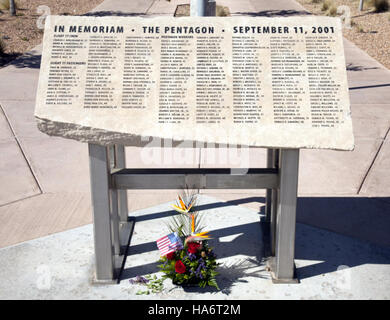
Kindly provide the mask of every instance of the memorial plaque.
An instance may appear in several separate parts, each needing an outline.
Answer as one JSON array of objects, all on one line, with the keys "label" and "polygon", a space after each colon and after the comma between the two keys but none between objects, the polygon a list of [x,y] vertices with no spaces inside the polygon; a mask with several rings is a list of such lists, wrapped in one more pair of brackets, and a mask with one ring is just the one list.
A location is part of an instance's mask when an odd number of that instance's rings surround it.
[{"label": "memorial plaque", "polygon": [[35,113],[39,128],[45,133],[103,145],[118,143],[129,145],[142,145],[150,137],[187,141],[283,148],[316,148],[352,150],[354,144],[340,19],[327,17],[255,18],[241,17],[188,17],[183,18],[163,17],[150,18],[118,17],[87,17],[49,16],[46,21],[40,74]]}]

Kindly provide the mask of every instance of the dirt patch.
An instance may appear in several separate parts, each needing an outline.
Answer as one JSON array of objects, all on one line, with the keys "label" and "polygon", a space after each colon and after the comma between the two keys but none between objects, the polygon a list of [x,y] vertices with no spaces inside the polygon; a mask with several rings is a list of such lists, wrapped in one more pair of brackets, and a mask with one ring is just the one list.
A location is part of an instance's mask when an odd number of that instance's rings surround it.
[{"label": "dirt patch", "polygon": [[[316,15],[329,15],[340,6],[344,5],[350,7],[351,24],[351,28],[343,27],[343,33],[344,37],[351,41],[390,70],[390,11],[378,13],[374,11],[375,9],[369,0],[365,0],[363,11],[359,11],[359,0],[295,0],[306,8],[307,10]],[[325,7],[329,8],[323,11],[324,3],[325,1],[326,3]],[[340,14],[336,14],[336,16],[340,16]]]},{"label": "dirt patch", "polygon": [[91,10],[104,1],[103,0],[22,0],[16,0],[17,5],[16,16],[11,16],[8,10],[0,10],[0,44],[3,48],[3,53],[0,52],[0,67],[15,58],[19,55],[31,49],[42,42],[43,30],[38,28],[37,22],[43,12],[38,13],[36,9],[40,6],[47,6],[50,10],[50,14],[57,15],[81,15],[86,13]]}]

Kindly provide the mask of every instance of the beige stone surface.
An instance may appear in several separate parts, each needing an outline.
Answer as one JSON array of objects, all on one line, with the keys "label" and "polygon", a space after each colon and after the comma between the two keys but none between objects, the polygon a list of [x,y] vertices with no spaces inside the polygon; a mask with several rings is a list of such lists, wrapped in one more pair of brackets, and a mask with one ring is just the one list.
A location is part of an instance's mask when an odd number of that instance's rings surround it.
[{"label": "beige stone surface", "polygon": [[367,176],[363,185],[360,194],[368,196],[378,196],[387,197],[387,200],[389,200],[390,194],[390,179],[386,179],[390,170],[390,140],[386,139],[383,144],[370,171],[369,171]]},{"label": "beige stone surface", "polygon": [[[291,30],[298,25],[310,34],[313,26],[325,26],[332,27],[336,30],[330,39],[335,40],[329,47],[334,60],[331,79],[341,86],[336,91],[337,103],[342,113],[336,118],[341,122],[333,127],[313,127],[310,118],[309,85],[305,77],[299,80],[303,89],[299,109],[304,123],[275,123],[272,96],[272,84],[270,74],[270,52],[264,39],[269,39],[269,34],[256,35],[264,47],[258,57],[263,69],[258,82],[263,96],[261,119],[256,123],[233,123],[233,107],[225,109],[222,113],[221,123],[195,123],[196,112],[195,101],[196,78],[191,76],[187,83],[184,99],[189,105],[189,119],[178,123],[159,123],[157,110],[159,81],[159,54],[153,54],[148,58],[153,66],[151,70],[152,78],[156,82],[147,98],[143,98],[146,109],[110,108],[89,109],[84,107],[82,99],[74,99],[69,105],[47,105],[45,99],[47,90],[50,64],[52,60],[50,54],[54,25],[63,25],[67,28],[71,25],[83,26],[126,25],[125,32],[117,36],[123,43],[123,36],[131,34],[143,36],[142,26],[190,26],[196,26],[200,24],[199,18],[184,18],[158,17],[149,19],[120,17],[63,17],[53,16],[47,20],[43,48],[43,54],[35,113],[39,128],[46,133],[87,142],[93,142],[102,144],[119,143],[127,145],[142,145],[144,137],[158,137],[180,141],[203,141],[215,143],[227,143],[266,147],[297,148],[316,148],[349,150],[353,149],[352,124],[350,114],[342,39],[340,30],[341,26],[338,19],[324,17],[258,18],[236,17],[219,19],[202,17],[202,26],[212,26],[216,29],[215,36],[221,35],[225,31],[221,46],[225,62],[219,63],[226,75],[225,83],[228,89],[232,89],[232,67],[231,34],[234,26],[287,26],[290,30],[288,34],[293,42],[296,53],[305,54],[304,35],[297,35]],[[122,72],[116,72],[112,79],[113,89],[113,105],[120,105],[122,94]],[[79,67],[78,72],[81,77],[73,93],[83,97],[85,89],[85,67]],[[121,71],[124,57],[124,48],[115,49],[116,60],[110,65]],[[80,49],[74,61],[87,61],[88,50]],[[225,90],[224,97],[227,105],[233,102],[233,90]],[[196,65],[195,44],[188,57],[189,65]],[[153,40],[151,46],[156,53],[160,50],[159,40]],[[88,38],[90,34],[78,33],[81,38]]]},{"label": "beige stone surface", "polygon": [[390,104],[357,104],[351,106],[352,116],[353,122],[354,134],[355,138],[362,137],[380,139],[385,139],[387,133],[390,127]]},{"label": "beige stone surface", "polygon": [[[54,137],[45,137],[46,139],[28,138],[24,138],[22,142],[27,154],[29,160],[36,176],[40,183],[44,192],[89,192],[90,188],[88,157],[88,146],[84,144],[78,143],[76,141],[66,140]],[[44,156],[45,161],[41,161]]]},{"label": "beige stone surface", "polygon": [[11,124],[16,136],[19,138],[49,138],[38,130],[34,116],[34,109],[35,103],[31,100],[10,100],[3,103],[2,104],[5,113]]},{"label": "beige stone surface", "polygon": [[92,221],[90,202],[90,195],[86,193],[63,192],[61,193],[52,193],[42,194],[4,206],[0,206],[0,247],[8,246],[17,243],[59,232],[93,222]]},{"label": "beige stone surface", "polygon": [[299,196],[334,195],[346,195],[357,194],[364,178],[368,171],[382,142],[382,139],[357,138],[355,148],[353,152],[344,152],[329,150],[301,150],[300,154],[299,177],[298,192]]},{"label": "beige stone surface", "polygon": [[15,72],[11,68],[9,73],[7,68],[7,72],[2,72],[2,76],[7,80],[0,82],[0,98],[2,102],[13,100],[35,100],[37,91],[38,79],[38,73],[34,71],[32,72]]},{"label": "beige stone surface", "polygon": [[171,14],[176,11],[177,6],[183,4],[187,3],[186,1],[182,0],[172,0],[168,1],[164,0],[155,0],[157,1],[153,1],[153,3],[148,10],[148,13],[153,14]]},{"label": "beige stone surface", "polygon": [[9,126],[8,122],[2,109],[0,105],[0,142],[13,140],[14,138],[13,134]]},{"label": "beige stone surface", "polygon": [[39,188],[21,151],[16,141],[9,140],[5,141],[0,141],[0,175],[1,179],[0,192],[0,206],[12,202],[36,195],[40,193]]}]

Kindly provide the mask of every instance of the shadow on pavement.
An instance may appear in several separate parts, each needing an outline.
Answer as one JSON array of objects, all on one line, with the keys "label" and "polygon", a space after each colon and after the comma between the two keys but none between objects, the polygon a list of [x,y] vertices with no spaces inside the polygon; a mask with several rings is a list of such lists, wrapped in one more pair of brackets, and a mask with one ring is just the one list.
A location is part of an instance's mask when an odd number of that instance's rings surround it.
[{"label": "shadow on pavement", "polygon": [[1,54],[0,55],[0,67],[6,66],[8,64],[13,60],[22,54],[20,53],[15,53],[9,54],[3,53]]},{"label": "shadow on pavement", "polygon": [[348,63],[346,66],[346,70],[349,71],[362,71],[376,69],[380,69],[377,67],[367,67],[356,65],[355,65],[352,63]]},{"label": "shadow on pavement", "polygon": [[[256,222],[211,231],[211,235],[213,239],[209,242],[211,247],[213,247],[218,259],[237,256],[238,258],[222,263],[218,269],[219,275],[217,280],[220,288],[224,293],[228,294],[232,286],[238,282],[248,282],[242,278],[251,277],[256,277],[268,279],[267,275],[265,272],[265,266],[261,241],[262,237],[260,223]],[[120,277],[121,281],[135,277],[138,275],[145,275],[151,273],[159,272],[158,262],[133,267],[125,268]],[[157,250],[156,242],[149,242],[131,246],[130,245],[128,258],[131,259],[131,255],[151,251]],[[213,288],[185,287],[185,291],[192,292],[201,292],[216,291]],[[230,241],[221,241],[222,237],[235,237]],[[245,255],[246,258],[240,257]]]},{"label": "shadow on pavement", "polygon": [[382,87],[386,87],[390,86],[390,84],[378,84],[376,85],[366,86],[352,87],[348,89],[351,90],[355,90],[364,89],[375,88]]},{"label": "shadow on pavement", "polygon": [[[297,207],[296,250],[295,257],[300,260],[309,260],[321,261],[297,269],[298,278],[303,279],[337,271],[340,266],[354,267],[366,264],[390,264],[390,202],[390,198],[334,197],[299,197]],[[265,269],[263,253],[264,253],[261,224],[257,222],[249,223],[215,230],[211,232],[213,239],[210,244],[215,250],[219,258],[224,258],[238,256],[244,256],[248,258],[233,259],[231,265],[221,265],[220,270],[219,283],[222,291],[229,292],[234,283],[247,280],[242,279],[249,276],[270,279],[264,271]],[[263,209],[264,197],[248,197],[231,201],[214,203],[198,206],[197,211],[231,206],[256,201]],[[157,262],[123,269],[121,280],[129,279],[138,275],[144,275],[158,271]],[[155,241],[131,246],[128,255],[157,250]],[[160,218],[175,214],[174,210],[143,215],[137,218],[138,221]],[[196,288],[185,288],[189,291],[201,292],[214,289],[202,289]],[[220,241],[224,237],[231,237],[228,241]]]},{"label": "shadow on pavement", "polygon": [[260,16],[267,17],[285,16],[302,15],[310,15],[312,14],[308,12],[303,10],[302,11],[294,10],[264,10],[266,11],[252,12],[238,12],[233,14],[238,15],[244,15],[256,17],[262,17]]},{"label": "shadow on pavement", "polygon": [[390,198],[386,197],[381,198],[355,197],[299,197],[297,207],[297,222],[324,229],[344,235],[356,238],[370,242],[374,244],[390,248]]},{"label": "shadow on pavement", "polygon": [[[266,198],[262,197],[246,197],[248,198],[243,198],[229,201],[225,202],[220,202],[208,204],[201,205],[197,205],[195,209],[197,211],[201,211],[213,209],[230,206],[234,206],[247,203],[251,203],[255,202],[259,203],[259,205],[264,203]],[[161,218],[178,214],[175,210],[167,210],[169,211],[158,212],[151,214],[146,214],[141,216],[137,216],[137,221],[145,221],[147,220]]]},{"label": "shadow on pavement", "polygon": [[26,52],[28,53],[20,54],[22,53],[5,54],[0,57],[0,66],[2,66],[6,67],[7,65],[11,65],[17,68],[26,68],[39,69],[41,64],[41,56],[40,54],[36,54],[30,53]]},{"label": "shadow on pavement", "polygon": [[136,13],[127,13],[119,11],[96,11],[94,12],[89,12],[82,15],[83,16],[92,16],[96,17],[113,16],[125,16],[123,17],[132,16],[141,16],[146,14],[144,12]]},{"label": "shadow on pavement", "polygon": [[338,271],[342,268],[350,268],[362,266],[367,264],[386,265],[390,265],[390,248],[381,247],[370,243],[329,232],[298,223],[296,231],[296,244],[295,255],[296,259],[310,261],[316,261],[308,265],[297,268],[297,276],[300,280]]}]

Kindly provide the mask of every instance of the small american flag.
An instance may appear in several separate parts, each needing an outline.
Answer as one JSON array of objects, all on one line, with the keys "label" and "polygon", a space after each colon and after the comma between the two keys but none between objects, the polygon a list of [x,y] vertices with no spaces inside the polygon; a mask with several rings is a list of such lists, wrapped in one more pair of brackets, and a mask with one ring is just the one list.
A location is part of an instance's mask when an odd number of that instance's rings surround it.
[{"label": "small american flag", "polygon": [[182,241],[176,232],[175,232],[161,238],[156,241],[157,242],[157,246],[160,252],[161,256],[167,255],[168,253],[173,252],[179,249],[182,249],[183,247]]}]

